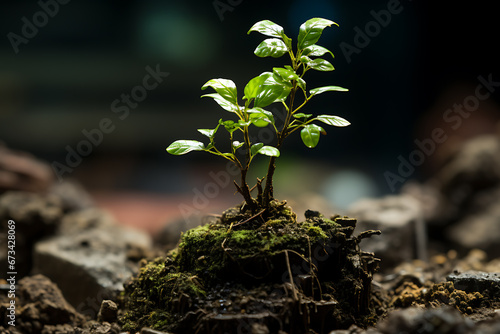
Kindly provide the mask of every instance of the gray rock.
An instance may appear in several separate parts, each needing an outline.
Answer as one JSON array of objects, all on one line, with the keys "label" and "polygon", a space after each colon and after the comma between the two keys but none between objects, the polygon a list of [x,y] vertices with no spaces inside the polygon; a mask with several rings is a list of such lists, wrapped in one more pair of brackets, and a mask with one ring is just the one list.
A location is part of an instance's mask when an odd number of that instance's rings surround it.
[{"label": "gray rock", "polygon": [[378,258],[382,260],[381,265],[384,267],[389,267],[401,262],[417,258],[426,259],[426,240],[425,225],[420,213],[420,209],[419,202],[411,196],[403,195],[399,196],[389,196],[379,199],[366,199],[355,203],[350,207],[348,215],[358,220],[357,226],[358,230],[380,230],[382,234],[376,237],[363,240],[361,245],[364,250],[374,252]]},{"label": "gray rock", "polygon": [[424,309],[413,307],[407,309],[392,311],[385,320],[380,323],[377,327],[383,334],[410,333],[431,334],[460,334],[473,333],[474,323],[469,319],[462,316],[459,311],[450,307],[445,307],[433,309]]},{"label": "gray rock", "polygon": [[149,249],[151,245],[150,237],[145,233],[116,225],[110,216],[97,209],[90,209],[77,212],[66,216],[61,226],[61,234],[37,243],[34,250],[34,272],[43,274],[49,277],[58,284],[68,300],[79,312],[95,319],[103,299],[114,299],[117,293],[123,290],[123,283],[130,278],[137,268],[135,262],[129,261],[127,256],[130,249],[136,248]]},{"label": "gray rock", "polygon": [[[12,219],[15,223],[16,271],[21,278],[30,272],[32,265],[32,255],[33,245],[39,240],[44,237],[54,234],[57,229],[63,214],[60,199],[54,196],[45,196],[33,193],[14,191],[4,193],[0,197],[0,220],[6,224],[0,224],[0,244],[7,245],[7,221]],[[0,255],[0,267],[7,268],[6,257],[7,252],[1,250]]]},{"label": "gray rock", "polygon": [[439,182],[442,193],[453,203],[459,206],[466,203],[480,191],[500,184],[500,137],[493,135],[485,135],[467,141],[441,170],[436,178]]},{"label": "gray rock", "polygon": [[2,176],[0,179],[0,193],[11,190],[44,193],[53,182],[54,178],[54,174],[49,165],[45,162],[39,160],[28,153],[9,149],[0,142],[0,173]]},{"label": "gray rock", "polygon": [[169,334],[171,333],[160,331],[154,330],[150,328],[146,328],[146,327],[141,329],[140,334]]},{"label": "gray rock", "polygon": [[101,322],[107,322],[112,323],[117,321],[117,316],[118,308],[115,302],[114,302],[110,300],[103,300],[97,317],[97,320]]},{"label": "gray rock", "polygon": [[500,297],[500,273],[491,273],[476,271],[468,271],[463,273],[453,273],[447,276],[447,280],[453,282],[456,289],[463,290],[467,292],[478,292],[482,294],[488,294],[492,298],[496,297]]},{"label": "gray rock", "polygon": [[500,333],[500,316],[497,314],[494,318],[479,322],[477,326],[477,333],[480,334],[496,334]]},{"label": "gray rock", "polygon": [[49,189],[49,194],[56,196],[61,200],[64,210],[68,212],[80,210],[89,208],[94,207],[94,202],[91,197],[89,193],[85,190],[83,186],[74,180],[69,179],[62,182],[54,182],[53,184]]},{"label": "gray rock", "polygon": [[482,249],[492,257],[500,257],[500,205],[497,201],[496,205],[492,205],[479,212],[467,216],[454,225],[447,229],[447,235],[451,241],[455,243],[459,247],[466,250],[474,249],[475,248]]}]

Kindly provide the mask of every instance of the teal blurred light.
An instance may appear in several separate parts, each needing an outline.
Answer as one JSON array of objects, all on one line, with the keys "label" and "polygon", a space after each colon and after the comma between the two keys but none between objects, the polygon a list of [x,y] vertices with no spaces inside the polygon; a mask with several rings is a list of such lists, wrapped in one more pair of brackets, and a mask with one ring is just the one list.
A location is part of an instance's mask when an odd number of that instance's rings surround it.
[{"label": "teal blurred light", "polygon": [[148,5],[143,8],[138,16],[137,41],[139,51],[146,56],[160,58],[180,65],[193,66],[197,67],[205,64],[211,60],[216,55],[216,46],[218,38],[211,25],[190,11],[183,9],[181,5],[174,5],[170,4],[167,6],[156,3]]},{"label": "teal blurred light", "polygon": [[343,171],[336,172],[326,178],[326,179],[323,185],[322,192],[325,198],[336,207],[343,209],[347,209],[354,202],[363,198],[368,198],[378,196],[377,187],[374,181],[369,176],[362,172],[355,170],[345,170]]}]

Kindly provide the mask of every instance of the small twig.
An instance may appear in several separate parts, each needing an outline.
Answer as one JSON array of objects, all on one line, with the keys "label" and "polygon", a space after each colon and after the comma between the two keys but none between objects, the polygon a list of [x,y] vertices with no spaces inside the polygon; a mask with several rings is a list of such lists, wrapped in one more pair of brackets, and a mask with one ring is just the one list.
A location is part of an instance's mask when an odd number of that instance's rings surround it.
[{"label": "small twig", "polygon": [[266,209],[262,209],[261,211],[247,219],[232,226],[235,227],[241,225],[248,222],[257,217],[261,215]]},{"label": "small twig", "polygon": [[294,284],[293,279],[293,278],[289,261],[288,250],[285,250],[285,252],[287,263],[288,272],[290,277],[290,281],[292,288],[293,297],[294,301],[297,301],[298,299]]},{"label": "small twig", "polygon": [[241,188],[236,182],[236,181],[233,180],[233,182],[237,190],[237,192],[239,192],[242,196],[243,194],[243,192]]}]

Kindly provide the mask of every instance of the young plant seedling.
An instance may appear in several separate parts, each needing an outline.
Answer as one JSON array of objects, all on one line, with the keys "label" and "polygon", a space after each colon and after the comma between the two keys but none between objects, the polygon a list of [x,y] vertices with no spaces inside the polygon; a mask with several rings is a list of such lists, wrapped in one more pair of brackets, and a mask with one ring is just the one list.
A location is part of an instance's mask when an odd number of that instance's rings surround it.
[{"label": "young plant seedling", "polygon": [[[234,163],[241,171],[240,183],[234,182],[239,193],[243,196],[247,207],[254,213],[267,209],[274,198],[273,178],[276,167],[276,160],[280,155],[280,150],[285,139],[293,133],[299,130],[302,141],[309,148],[317,147],[321,134],[326,134],[325,130],[314,122],[321,122],[330,126],[345,127],[351,123],[338,116],[321,114],[317,116],[303,113],[302,109],[313,97],[325,92],[336,91],[347,91],[347,89],[337,86],[325,86],[307,90],[304,76],[310,70],[326,72],[334,70],[332,64],[321,56],[334,55],[330,50],[316,44],[325,28],[337,24],[331,20],[320,18],[313,18],[301,24],[295,50],[292,45],[292,39],[285,34],[282,27],[268,20],[259,21],[251,27],[248,33],[255,31],[269,37],[260,43],[254,52],[257,56],[278,58],[288,54],[291,62],[281,67],[274,67],[271,72],[265,72],[251,79],[244,88],[241,100],[234,82],[228,79],[211,79],[202,86],[202,91],[210,87],[216,92],[203,95],[202,97],[210,97],[225,110],[235,115],[231,120],[220,120],[214,129],[197,129],[200,133],[208,138],[208,144],[194,140],[177,140],[167,148],[168,152],[175,155],[181,155],[194,151],[204,151],[221,157]],[[262,180],[258,178],[255,187],[249,187],[246,179],[251,163],[258,154],[269,156],[269,163],[266,175]],[[251,141],[250,131],[263,127],[271,127],[276,134],[274,146]],[[283,123],[277,124],[271,111],[263,109],[274,103],[281,103],[286,111]],[[215,141],[215,135],[222,127],[228,132],[230,144],[223,150]],[[259,193],[254,199],[250,191],[256,187]],[[265,179],[265,187],[261,185]]]}]

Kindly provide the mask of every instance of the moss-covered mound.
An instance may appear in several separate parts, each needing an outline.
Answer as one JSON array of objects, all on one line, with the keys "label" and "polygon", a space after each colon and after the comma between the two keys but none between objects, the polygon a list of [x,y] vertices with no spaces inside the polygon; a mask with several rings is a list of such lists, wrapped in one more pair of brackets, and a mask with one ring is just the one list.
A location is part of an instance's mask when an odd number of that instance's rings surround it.
[{"label": "moss-covered mound", "polygon": [[274,202],[270,212],[246,213],[239,207],[228,210],[215,222],[190,230],[183,235],[179,247],[167,256],[144,264],[139,273],[126,287],[124,298],[127,310],[122,319],[124,329],[135,330],[145,326],[181,333],[222,333],[229,332],[252,333],[252,328],[267,327],[271,332],[302,333],[308,330],[325,333],[337,328],[346,328],[353,324],[364,327],[373,321],[374,315],[370,304],[372,276],[379,261],[371,254],[359,250],[360,239],[378,232],[368,231],[353,237],[356,220],[345,217],[325,218],[317,212],[307,211],[305,222],[296,222],[296,216],[284,202]]}]

